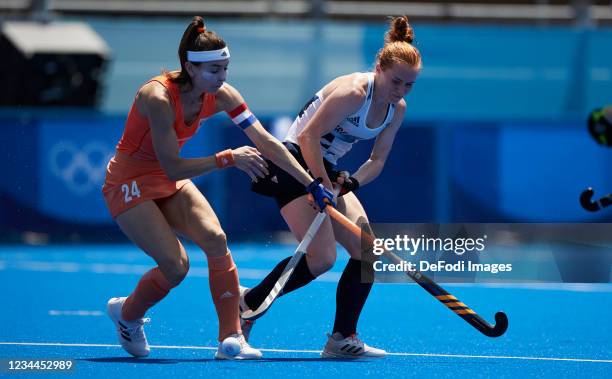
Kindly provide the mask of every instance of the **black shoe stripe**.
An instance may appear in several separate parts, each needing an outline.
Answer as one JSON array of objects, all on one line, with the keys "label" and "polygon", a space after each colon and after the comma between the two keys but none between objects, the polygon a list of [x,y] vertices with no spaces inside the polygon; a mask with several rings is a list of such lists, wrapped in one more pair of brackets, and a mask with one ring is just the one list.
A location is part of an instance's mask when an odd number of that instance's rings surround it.
[{"label": "black shoe stripe", "polygon": [[123,332],[121,332],[122,337],[127,340],[127,341],[132,342],[132,341],[129,335]]},{"label": "black shoe stripe", "polygon": [[122,321],[117,320],[118,323],[122,328],[127,329],[127,325],[126,327],[123,323],[120,322]]},{"label": "black shoe stripe", "polygon": [[339,350],[343,351],[348,347],[351,345],[347,344],[345,345]]},{"label": "black shoe stripe", "polygon": [[358,355],[356,354],[360,354],[362,349],[361,347],[357,347],[355,351],[354,351],[351,353]]}]

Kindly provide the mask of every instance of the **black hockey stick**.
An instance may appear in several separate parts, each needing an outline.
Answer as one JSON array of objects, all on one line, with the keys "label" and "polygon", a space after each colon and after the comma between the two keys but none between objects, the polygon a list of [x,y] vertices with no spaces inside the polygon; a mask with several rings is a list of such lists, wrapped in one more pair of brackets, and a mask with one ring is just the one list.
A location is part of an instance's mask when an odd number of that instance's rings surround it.
[{"label": "black hockey stick", "polygon": [[594,194],[594,190],[590,187],[581,193],[580,198],[580,203],[582,207],[586,210],[591,212],[595,212],[612,205],[612,194],[609,194],[595,201],[592,200]]},{"label": "black hockey stick", "polygon": [[[498,337],[504,334],[508,327],[508,319],[505,313],[500,311],[495,314],[495,325],[491,325],[474,311],[440,286],[432,280],[418,271],[407,271],[406,274],[424,289],[441,302],[452,311],[454,312],[483,334],[489,337]],[[387,257],[396,263],[401,262],[401,259],[391,252]],[[393,256],[398,259],[393,260]]]},{"label": "black hockey stick", "polygon": [[[470,308],[445,290],[432,280],[418,271],[405,271],[408,276],[448,308],[466,321],[476,329],[485,335],[491,337],[498,337],[504,334],[508,327],[508,318],[504,312],[497,312],[495,315],[496,325],[491,325]],[[371,244],[374,237],[365,231],[362,236],[362,230],[355,224],[334,208],[326,206],[325,210],[333,219],[359,238],[364,238]],[[392,252],[386,251],[382,254],[395,263],[401,263],[402,259]]]}]

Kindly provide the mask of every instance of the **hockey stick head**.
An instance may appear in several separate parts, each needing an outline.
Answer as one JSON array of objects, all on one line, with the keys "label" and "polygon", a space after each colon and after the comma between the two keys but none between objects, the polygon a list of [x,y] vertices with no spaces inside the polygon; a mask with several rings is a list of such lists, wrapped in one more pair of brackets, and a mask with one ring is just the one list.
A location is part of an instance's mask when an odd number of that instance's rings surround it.
[{"label": "hockey stick head", "polygon": [[484,334],[490,337],[498,337],[504,334],[506,331],[508,327],[508,319],[507,315],[503,312],[497,312],[495,315],[495,319],[496,323],[495,326],[486,333]]},{"label": "hockey stick head", "polygon": [[593,202],[592,199],[594,193],[593,189],[589,187],[589,188],[582,192],[580,196],[580,203],[582,207],[586,210],[593,212],[594,212],[600,209],[597,203]]},{"label": "hockey stick head", "polygon": [[583,208],[588,211],[595,212],[602,209],[612,205],[612,194],[607,194],[609,195],[603,197],[596,201],[593,201],[594,192],[592,188],[589,187],[587,190],[583,191],[580,197],[580,203]]},{"label": "hockey stick head", "polygon": [[489,337],[498,337],[504,334],[508,327],[508,318],[504,312],[497,312],[495,315],[495,325],[491,325],[477,314],[475,313],[470,313],[458,314],[472,326],[480,332],[485,335]]}]

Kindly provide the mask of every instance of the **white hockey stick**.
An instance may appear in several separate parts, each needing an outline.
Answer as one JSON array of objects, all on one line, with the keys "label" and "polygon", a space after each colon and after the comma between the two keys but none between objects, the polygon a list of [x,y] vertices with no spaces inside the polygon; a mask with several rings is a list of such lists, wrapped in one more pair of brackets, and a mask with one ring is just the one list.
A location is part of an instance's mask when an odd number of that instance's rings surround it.
[{"label": "white hockey stick", "polygon": [[247,320],[254,320],[262,316],[266,312],[282,291],[284,287],[301,258],[306,252],[308,246],[313,238],[316,234],[320,226],[328,214],[324,212],[319,212],[314,219],[292,257],[284,269],[281,275],[270,292],[265,299],[256,310],[248,310],[241,313],[241,318]]}]

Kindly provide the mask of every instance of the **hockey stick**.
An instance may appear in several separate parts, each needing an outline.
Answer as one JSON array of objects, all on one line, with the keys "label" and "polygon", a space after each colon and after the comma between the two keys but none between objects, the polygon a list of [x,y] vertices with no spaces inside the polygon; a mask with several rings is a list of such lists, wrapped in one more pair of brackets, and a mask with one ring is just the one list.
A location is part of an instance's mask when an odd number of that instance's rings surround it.
[{"label": "hockey stick", "polygon": [[[426,276],[416,270],[405,272],[408,276],[433,296],[483,334],[490,337],[498,337],[505,333],[508,327],[508,319],[505,313],[498,311],[495,315],[496,325],[491,325],[471,309]],[[324,209],[333,219],[359,238],[365,237],[368,243],[373,243],[374,238],[371,234],[367,233],[362,234],[362,230],[355,224],[334,208],[329,206]],[[386,251],[383,254],[395,263],[401,263],[402,259],[391,251]]]},{"label": "hockey stick", "polygon": [[294,254],[285,267],[281,275],[270,292],[265,299],[256,310],[248,310],[241,313],[241,318],[247,320],[254,320],[262,316],[266,312],[282,291],[284,287],[301,258],[306,252],[308,246],[318,230],[327,215],[320,211],[316,216],[296,249]]},{"label": "hockey stick", "polygon": [[593,201],[592,198],[594,194],[594,190],[590,187],[581,193],[580,198],[580,203],[582,207],[586,210],[591,212],[595,212],[612,205],[612,194],[609,194],[599,199],[600,200]]}]

